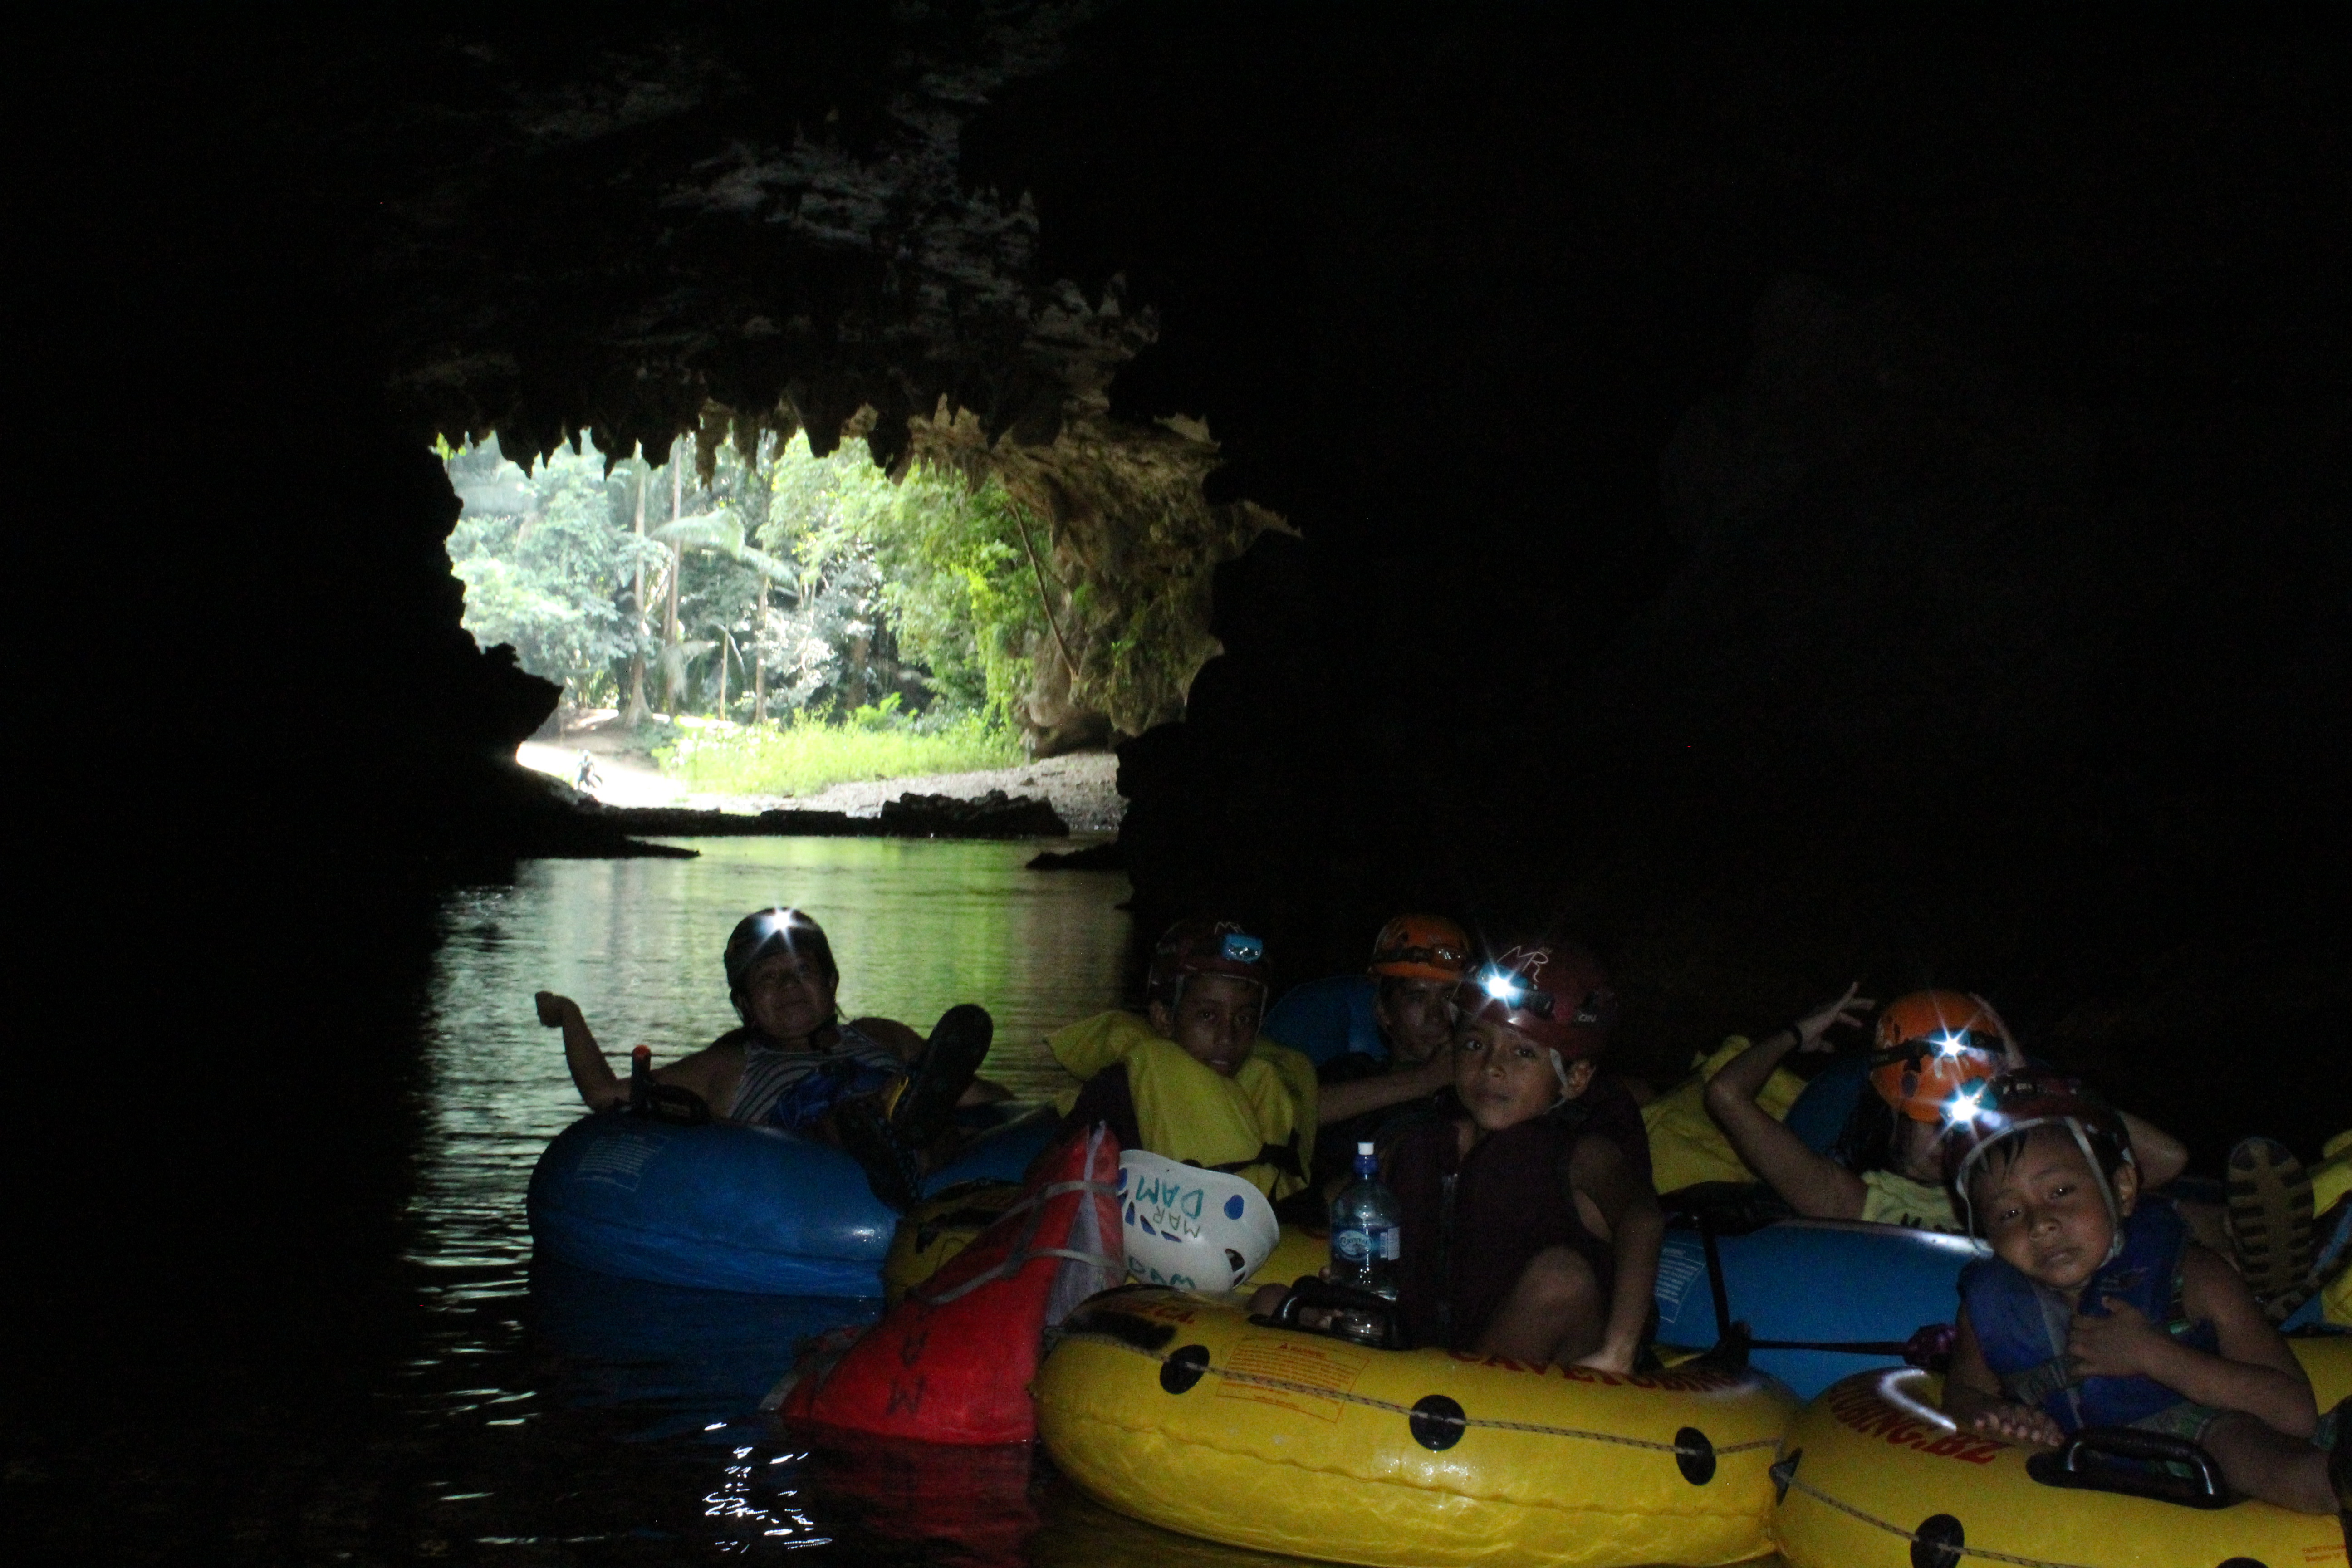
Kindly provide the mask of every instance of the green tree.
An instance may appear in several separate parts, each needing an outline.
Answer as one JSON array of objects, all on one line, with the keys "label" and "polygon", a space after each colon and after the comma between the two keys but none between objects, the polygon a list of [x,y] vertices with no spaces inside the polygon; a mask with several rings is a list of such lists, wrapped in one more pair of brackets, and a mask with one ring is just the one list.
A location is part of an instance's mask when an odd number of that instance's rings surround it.
[{"label": "green tree", "polygon": [[511,645],[524,668],[563,685],[570,707],[589,706],[617,691],[617,667],[642,651],[627,588],[646,549],[620,522],[632,475],[605,475],[601,458],[584,445],[579,453],[560,449],[529,473],[501,457],[493,440],[462,452],[447,449],[445,460],[466,507],[446,542],[453,572],[467,586],[464,625],[484,646]]}]

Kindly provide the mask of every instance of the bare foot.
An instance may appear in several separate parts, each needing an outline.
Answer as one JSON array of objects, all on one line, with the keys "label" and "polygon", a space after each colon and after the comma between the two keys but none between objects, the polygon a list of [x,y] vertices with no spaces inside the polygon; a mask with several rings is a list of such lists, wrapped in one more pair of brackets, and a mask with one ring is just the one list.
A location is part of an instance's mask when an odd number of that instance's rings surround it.
[{"label": "bare foot", "polygon": [[2026,1446],[2054,1448],[2065,1442],[2064,1433],[2045,1412],[2014,1405],[1979,1413],[1969,1424],[1974,1430]]}]

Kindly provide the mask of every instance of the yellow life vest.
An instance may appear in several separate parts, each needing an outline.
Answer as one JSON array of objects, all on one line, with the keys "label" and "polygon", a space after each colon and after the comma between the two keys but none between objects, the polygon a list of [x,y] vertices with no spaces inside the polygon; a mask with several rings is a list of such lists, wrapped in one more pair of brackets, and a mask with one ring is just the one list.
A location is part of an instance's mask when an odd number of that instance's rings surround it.
[{"label": "yellow life vest", "polygon": [[[1295,1147],[1300,1171],[1311,1168],[1316,1123],[1317,1081],[1313,1062],[1304,1055],[1260,1037],[1232,1079],[1223,1077],[1151,1029],[1145,1018],[1113,1011],[1073,1025],[1048,1037],[1048,1045],[1062,1066],[1083,1081],[1113,1064],[1124,1064],[1140,1131],[1148,1150],[1168,1158],[1234,1172],[1276,1200],[1306,1185],[1304,1178],[1258,1158],[1266,1146]],[[1062,1097],[1066,1114],[1076,1099],[1075,1089]]]},{"label": "yellow life vest", "polygon": [[[1740,1159],[1704,1106],[1706,1083],[1750,1045],[1748,1038],[1735,1035],[1698,1064],[1695,1076],[1652,1100],[1642,1111],[1652,1156],[1654,1188],[1664,1194],[1703,1182],[1752,1183],[1759,1179]],[[1776,1068],[1758,1096],[1758,1105],[1776,1120],[1783,1120],[1806,1085],[1805,1080],[1785,1068]]]},{"label": "yellow life vest", "polygon": [[[2324,1215],[2352,1191],[2352,1130],[2332,1138],[2324,1147],[2322,1162],[2312,1171],[2315,1213]],[[2352,1268],[2339,1264],[2323,1291],[2323,1313],[2327,1321],[2339,1326],[2352,1326]]]}]

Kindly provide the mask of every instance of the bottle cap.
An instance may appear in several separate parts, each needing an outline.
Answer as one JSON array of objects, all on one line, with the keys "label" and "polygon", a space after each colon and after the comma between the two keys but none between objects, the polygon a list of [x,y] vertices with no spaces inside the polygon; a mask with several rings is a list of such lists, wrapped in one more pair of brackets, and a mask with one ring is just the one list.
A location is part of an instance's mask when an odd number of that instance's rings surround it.
[{"label": "bottle cap", "polygon": [[1356,1145],[1356,1152],[1359,1157],[1373,1155],[1375,1152],[1374,1142],[1370,1141],[1359,1141]]}]

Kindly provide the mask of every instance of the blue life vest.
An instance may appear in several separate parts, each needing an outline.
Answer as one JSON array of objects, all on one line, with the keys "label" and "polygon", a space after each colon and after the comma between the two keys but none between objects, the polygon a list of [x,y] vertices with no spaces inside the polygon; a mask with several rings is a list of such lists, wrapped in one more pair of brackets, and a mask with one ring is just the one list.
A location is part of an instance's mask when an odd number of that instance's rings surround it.
[{"label": "blue life vest", "polygon": [[[2147,1377],[2082,1377],[2073,1368],[2067,1347],[2074,1312],[2064,1297],[1996,1258],[1973,1262],[1959,1275],[1959,1293],[1985,1361],[2011,1399],[2041,1408],[2070,1434],[2086,1426],[2128,1426],[2183,1401],[2180,1393]],[[2181,1344],[2209,1352],[2218,1350],[2218,1335],[2210,1321],[2189,1324],[2181,1306],[2181,1265],[2188,1232],[2177,1211],[2163,1198],[2144,1198],[2125,1225],[2123,1249],[2087,1281],[2080,1296],[2083,1315],[2106,1316],[2102,1298],[2124,1300]]]}]

